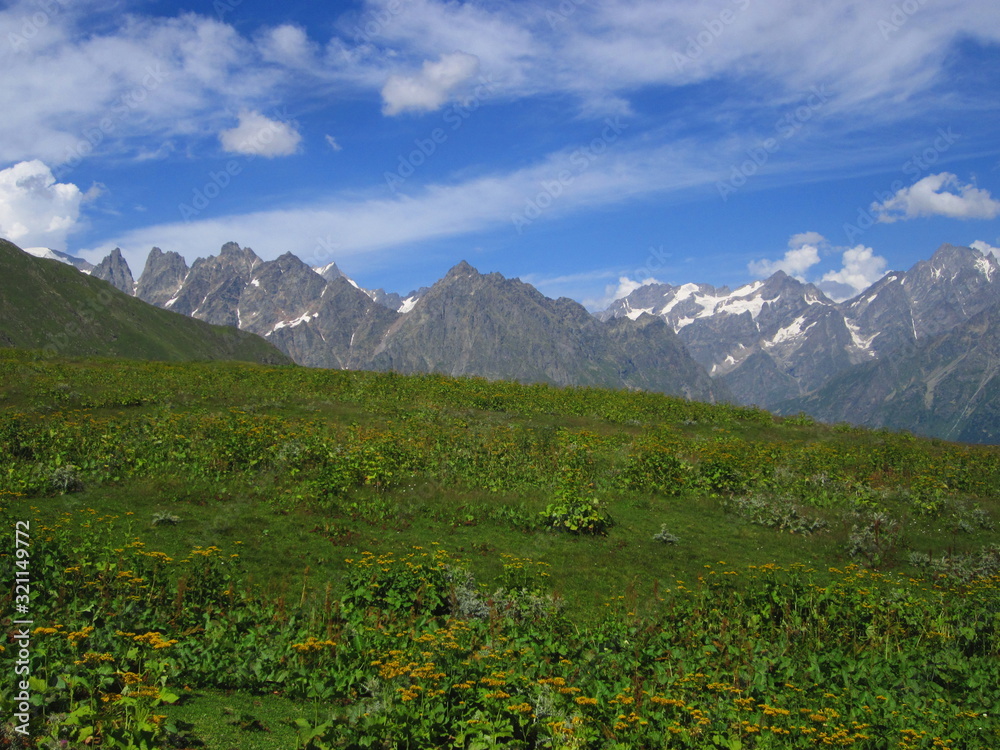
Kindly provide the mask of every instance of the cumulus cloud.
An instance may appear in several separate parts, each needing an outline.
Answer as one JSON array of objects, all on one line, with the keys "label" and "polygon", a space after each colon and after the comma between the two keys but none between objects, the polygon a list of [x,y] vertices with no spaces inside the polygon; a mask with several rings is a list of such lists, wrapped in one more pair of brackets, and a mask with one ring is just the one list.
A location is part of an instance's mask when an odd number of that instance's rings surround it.
[{"label": "cumulus cloud", "polygon": [[284,24],[268,31],[260,40],[258,44],[263,59],[269,61],[293,67],[306,67],[311,61],[313,50],[304,29],[290,24]]},{"label": "cumulus cloud", "polygon": [[806,245],[813,245],[818,247],[826,243],[826,238],[818,232],[811,231],[795,234],[789,240],[787,245],[791,248],[797,248]]},{"label": "cumulus cloud", "polygon": [[383,106],[383,113],[387,115],[395,115],[408,110],[419,111],[433,111],[439,109],[460,86],[479,73],[479,57],[459,51],[443,55],[435,62],[425,61],[420,72],[414,76],[396,75],[390,76],[382,90]]},{"label": "cumulus cloud", "polygon": [[626,297],[633,292],[646,285],[664,283],[654,277],[648,277],[642,280],[635,280],[625,276],[620,276],[617,284],[609,284],[605,286],[603,295],[592,297],[586,297],[581,301],[585,307],[594,312],[605,310],[615,301]]},{"label": "cumulus cloud", "polygon": [[885,275],[887,268],[886,258],[874,254],[873,248],[860,245],[844,250],[842,257],[842,269],[826,272],[817,286],[834,301],[843,301],[859,294]]},{"label": "cumulus cloud", "polygon": [[0,235],[24,247],[39,246],[60,250],[66,250],[66,237],[73,230],[79,218],[81,204],[90,196],[73,184],[57,182],[48,166],[41,161],[34,160],[19,163],[0,172]]},{"label": "cumulus cloud", "polygon": [[748,265],[749,270],[752,274],[763,277],[768,277],[781,270],[789,275],[802,280],[807,271],[820,262],[820,254],[819,247],[826,239],[816,232],[808,232],[794,235],[789,241],[789,248],[781,259],[777,260],[764,259],[751,261]]},{"label": "cumulus cloud", "polygon": [[893,197],[881,203],[873,203],[871,209],[882,223],[891,223],[896,221],[935,215],[961,219],[993,219],[1000,215],[1000,201],[994,200],[988,191],[969,184],[962,184],[956,175],[949,173],[941,173],[923,178],[909,187],[900,189]]},{"label": "cumulus cloud", "polygon": [[[860,293],[884,276],[887,268],[887,259],[875,254],[872,248],[860,245],[851,248],[830,246],[826,238],[816,232],[804,232],[792,236],[789,241],[789,249],[780,260],[753,260],[749,265],[749,271],[760,277],[768,276],[780,270],[804,282],[813,283],[831,299],[841,301]],[[828,256],[835,253],[841,253],[841,268],[834,270],[828,270],[817,280],[815,274],[806,274],[821,262],[821,254]]]},{"label": "cumulus cloud", "polygon": [[978,240],[971,243],[970,247],[978,251],[983,255],[992,255],[1000,261],[1000,249],[980,240]]},{"label": "cumulus cloud", "polygon": [[267,158],[290,155],[296,153],[302,137],[290,123],[271,119],[256,111],[244,111],[239,114],[239,122],[236,127],[220,132],[219,137],[223,148],[228,152],[251,156],[263,156]]},{"label": "cumulus cloud", "polygon": [[631,279],[626,276],[620,276],[618,286],[612,290],[612,300],[624,298],[636,290],[644,286],[652,284],[662,283],[655,278],[649,277],[640,281]]}]

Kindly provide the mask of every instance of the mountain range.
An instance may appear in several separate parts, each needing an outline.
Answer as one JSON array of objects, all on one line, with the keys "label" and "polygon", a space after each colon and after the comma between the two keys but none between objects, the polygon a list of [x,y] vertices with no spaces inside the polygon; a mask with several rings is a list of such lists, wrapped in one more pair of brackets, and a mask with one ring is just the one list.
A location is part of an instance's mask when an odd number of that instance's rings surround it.
[{"label": "mountain range", "polygon": [[301,365],[316,367],[428,372],[555,384],[647,389],[711,402],[731,396],[690,357],[673,331],[662,321],[599,321],[573,300],[546,298],[531,286],[495,273],[481,274],[463,261],[430,288],[419,290],[405,298],[379,290],[363,290],[332,264],[315,270],[290,253],[265,262],[250,249],[228,242],[217,256],[196,259],[189,268],[181,255],[153,248],[137,282],[119,250],[106,257],[91,273],[146,302],[218,325],[232,326],[260,335]]},{"label": "mountain range", "polygon": [[869,426],[902,429],[965,441],[990,442],[1000,441],[1000,421],[991,395],[1000,353],[992,337],[991,322],[1000,322],[1000,267],[994,255],[946,244],[905,272],[891,271],[861,294],[840,303],[832,301],[814,286],[780,273],[732,291],[703,285],[648,284],[616,302],[599,316],[639,318],[648,313],[667,320],[695,358],[742,403],[754,403],[783,415],[803,411],[826,421],[845,421]]},{"label": "mountain range", "polygon": [[257,333],[302,366],[445,373],[569,385],[639,388],[710,401],[726,400],[762,406],[783,415],[803,411],[821,419],[906,429],[961,440],[992,442],[1000,441],[1000,425],[993,410],[993,374],[1000,359],[1000,343],[993,340],[991,324],[1000,316],[1000,268],[995,257],[970,248],[946,245],[905,272],[892,271],[855,298],[835,303],[818,288],[781,272],[733,290],[702,284],[651,284],[641,287],[594,316],[569,298],[548,299],[528,284],[493,273],[482,274],[463,261],[431,287],[402,295],[362,289],[333,264],[313,269],[290,253],[266,262],[249,249],[228,242],[217,256],[196,259],[190,268],[179,254],[153,248],[137,281],[118,249],[89,273],[152,305],[215,324]]}]

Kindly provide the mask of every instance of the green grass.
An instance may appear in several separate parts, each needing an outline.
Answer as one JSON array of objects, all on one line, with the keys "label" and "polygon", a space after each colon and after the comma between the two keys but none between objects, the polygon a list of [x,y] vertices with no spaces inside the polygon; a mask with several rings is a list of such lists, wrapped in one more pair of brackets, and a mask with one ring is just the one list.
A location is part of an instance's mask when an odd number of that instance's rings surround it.
[{"label": "green grass", "polygon": [[[215,618],[271,612],[262,622],[283,623],[273,658],[291,641],[332,628],[364,628],[332,604],[355,596],[357,562],[367,552],[400,557],[416,547],[445,550],[464,564],[489,593],[504,585],[511,557],[545,563],[544,591],[565,603],[560,618],[526,633],[509,624],[511,638],[599,661],[593,642],[608,628],[662,634],[744,621],[745,636],[717,633],[715,640],[741,650],[755,638],[752,613],[738,596],[755,597],[758,569],[807,570],[812,586],[842,586],[844,570],[857,565],[904,579],[936,580],[912,553],[939,560],[1000,545],[1000,450],[777,418],[755,409],[697,404],[651,394],[491,383],[482,380],[252,366],[232,363],[168,364],[118,360],[49,359],[11,349],[0,353],[0,504],[7,519],[29,518],[52,528],[73,518],[57,548],[44,552],[55,560],[79,547],[107,597],[129,612],[128,593],[102,574],[133,538],[179,561],[197,548],[221,547],[211,575],[228,576],[229,597],[260,594],[254,603],[179,627],[171,636],[195,649]],[[319,726],[332,710],[337,717],[324,736],[333,737],[350,721],[359,733],[370,719],[349,713],[370,699],[358,686],[332,688],[340,703],[309,699],[304,676],[225,693],[204,673],[177,703],[165,710],[213,748],[296,747],[295,717]],[[555,501],[594,501],[612,523],[604,535],[560,533],[544,527],[543,515]],[[828,524],[814,534],[793,533],[734,510],[746,498],[775,505],[779,523],[795,523],[793,512]],[[432,626],[411,612],[388,609],[374,616],[405,630]],[[689,590],[720,597],[711,607],[675,620]],[[667,674],[642,672],[659,662],[636,654],[636,662],[606,668],[668,683]],[[173,628],[178,616],[166,599],[151,607],[147,627]],[[863,553],[850,557],[851,537],[874,524],[881,530]],[[59,593],[50,617],[82,627],[64,593]],[[621,601],[648,619],[608,621],[609,603]],[[688,662],[693,670],[718,670],[693,645]],[[844,664],[862,656],[869,645],[845,639]],[[223,638],[225,647],[240,652],[244,623]],[[267,732],[231,724],[244,713],[260,719]],[[890,621],[881,648],[905,649]],[[165,586],[181,588],[200,579],[179,571]],[[717,678],[770,685],[773,676],[734,678],[723,670]],[[671,546],[652,539],[663,526],[680,540]],[[581,671],[570,676],[591,691],[604,689]],[[953,612],[975,612],[974,604],[957,598]],[[57,571],[51,585],[57,594],[70,578]],[[948,698],[965,707],[972,699],[960,691]],[[710,701],[703,708],[722,717],[727,709]],[[390,646],[370,635],[372,654]],[[863,611],[845,608],[845,624]],[[870,679],[884,688],[890,672]],[[153,524],[157,517],[176,517],[176,523]],[[450,665],[459,683],[463,665]],[[115,635],[102,635],[113,650]]]},{"label": "green grass", "polygon": [[184,690],[180,701],[166,710],[172,720],[192,725],[187,733],[205,743],[204,747],[222,750],[270,750],[274,748],[294,748],[296,744],[295,718],[315,719],[316,709],[277,695],[255,696],[235,691],[199,690]]}]

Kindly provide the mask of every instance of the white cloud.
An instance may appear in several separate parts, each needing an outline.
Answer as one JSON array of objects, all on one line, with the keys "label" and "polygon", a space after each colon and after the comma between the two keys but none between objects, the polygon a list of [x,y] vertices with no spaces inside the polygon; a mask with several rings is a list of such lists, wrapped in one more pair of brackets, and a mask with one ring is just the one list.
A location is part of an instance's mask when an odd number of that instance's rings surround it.
[{"label": "white cloud", "polygon": [[[5,74],[0,91],[0,164],[39,158],[54,166],[94,152],[155,152],[157,145],[172,138],[182,150],[195,138],[213,138],[224,125],[222,112],[258,109],[279,97],[323,98],[338,84],[373,94],[381,90],[386,114],[434,110],[461,93],[474,68],[497,81],[496,99],[570,94],[586,117],[631,111],[629,98],[645,87],[677,87],[712,80],[756,81],[753,98],[778,108],[794,107],[813,86],[826,86],[832,94],[822,113],[826,123],[834,111],[867,106],[881,117],[902,117],[927,108],[917,95],[935,83],[956,39],[999,40],[1000,7],[972,0],[946,0],[922,6],[888,44],[877,29],[887,9],[861,0],[803,5],[796,1],[716,0],[700,4],[641,0],[609,0],[605,3],[458,3],[439,0],[366,0],[359,13],[341,17],[341,33],[322,47],[308,38],[319,31],[285,23],[247,38],[222,18],[188,13],[169,18],[130,14],[124,23],[106,23],[90,4],[59,3],[36,34],[15,46],[9,41],[39,9],[34,0],[12,0],[0,15],[0,68]],[[715,123],[737,111],[722,97],[719,105],[701,115]],[[114,126],[95,147],[84,138],[109,116]],[[755,108],[742,101],[739,112]]]},{"label": "white cloud", "polygon": [[604,310],[615,301],[626,297],[636,290],[646,285],[663,283],[652,276],[642,280],[634,280],[626,276],[620,276],[617,284],[606,285],[603,297],[583,300],[583,304],[592,311]]},{"label": "white cloud", "polygon": [[325,135],[325,140],[332,150],[338,152],[342,150],[342,147],[336,139],[335,137],[328,134]]},{"label": "white cloud", "polygon": [[883,257],[875,255],[872,248],[860,245],[843,251],[841,270],[826,272],[817,286],[834,301],[843,301],[859,294],[885,275],[887,268],[887,260]]},{"label": "white cloud", "polygon": [[306,32],[300,27],[289,24],[284,24],[269,30],[259,41],[258,45],[264,60],[277,63],[291,67],[305,67],[312,63],[313,47],[310,43]]},{"label": "white cloud", "polygon": [[[906,16],[905,27],[888,41],[878,29],[893,13],[883,5],[859,0],[804,5],[797,0],[773,0],[764,4],[747,0],[711,0],[701,3],[665,2],[661,0],[610,0],[600,3],[459,3],[434,0],[367,0],[357,26],[345,25],[344,39],[353,39],[369,54],[368,65],[398,69],[400,63],[431,59],[459,48],[479,57],[482,69],[504,82],[507,95],[570,94],[578,97],[582,110],[593,111],[603,102],[617,111],[628,111],[627,97],[645,86],[679,86],[729,78],[768,87],[767,101],[782,107],[816,86],[828,87],[832,94],[829,111],[862,108],[882,119],[909,115],[927,105],[918,97],[936,84],[957,39],[1000,40],[1000,9],[975,0],[949,0],[921,5],[919,12]],[[370,24],[360,39],[357,28]]]},{"label": "white cloud", "polygon": [[826,238],[818,232],[811,231],[795,234],[789,239],[788,244],[789,248],[795,248],[807,245],[813,245],[819,247],[826,243]]},{"label": "white cloud", "polygon": [[[294,66],[295,49],[294,28],[273,31],[263,48],[216,18],[187,13],[170,18],[129,14],[113,23],[91,4],[57,3],[45,7],[55,10],[36,34],[14,47],[9,41],[40,9],[35,1],[17,0],[0,14],[0,70],[4,71],[4,85],[0,87],[0,164],[39,158],[57,170],[64,165],[73,166],[93,154],[121,156],[155,152],[161,144],[173,140],[179,150],[215,137],[226,124],[226,113],[258,108],[280,96],[288,96],[296,84],[308,81],[316,95],[326,91]],[[285,55],[285,62],[266,63],[265,54],[273,59]]]},{"label": "white cloud", "polygon": [[627,296],[637,289],[647,285],[662,283],[652,276],[640,281],[630,279],[626,276],[619,277],[619,283],[617,287],[614,291],[614,299],[619,299]]},{"label": "white cloud", "polygon": [[263,156],[267,158],[290,155],[297,152],[302,137],[290,123],[271,119],[256,111],[244,111],[239,114],[239,124],[234,128],[222,131],[219,135],[221,144],[227,152],[253,156]]},{"label": "white cloud", "polygon": [[389,78],[382,90],[383,112],[388,115],[395,115],[408,110],[419,111],[434,111],[444,105],[452,94],[464,84],[478,74],[480,65],[478,57],[459,51],[448,54],[442,54],[437,62],[425,61],[420,72],[414,76],[394,75]]},{"label": "white cloud", "polygon": [[[530,273],[519,276],[520,280],[530,284],[550,298],[567,297],[578,301],[593,312],[605,309],[614,300],[613,296],[618,288],[619,284],[606,284],[606,280],[618,278],[621,270],[609,268],[601,268],[554,276],[548,276]],[[654,279],[649,279],[648,283],[659,283]]]},{"label": "white cloud", "polygon": [[1000,261],[1000,248],[994,247],[984,241],[978,240],[970,244],[970,247],[980,252],[983,256],[991,254]]},{"label": "white cloud", "polygon": [[[336,237],[338,259],[393,249],[408,253],[420,242],[504,227],[515,233],[514,215],[523,219],[525,210],[544,195],[547,207],[538,218],[538,222],[558,218],[587,207],[609,206],[636,196],[709,184],[713,173],[697,162],[705,155],[695,144],[639,152],[612,143],[606,152],[588,161],[579,149],[559,152],[532,166],[510,172],[498,172],[448,184],[435,184],[387,198],[328,197],[305,205],[246,214],[199,218],[144,227],[116,234],[79,253],[84,257],[98,261],[119,245],[129,261],[141,267],[151,246],[186,253],[213,253],[230,239],[248,243],[265,259],[289,251],[315,266],[330,261],[329,251],[317,238]],[[562,192],[555,198],[543,187],[548,183],[560,185]],[[572,170],[573,180],[568,184],[559,183],[557,175]]]},{"label": "white cloud", "polygon": [[0,235],[22,246],[41,246],[59,250],[66,250],[66,237],[74,228],[79,218],[81,204],[88,198],[75,184],[57,182],[48,166],[39,160],[26,161],[0,171]]},{"label": "white cloud", "polygon": [[779,271],[804,281],[804,273],[820,262],[819,246],[826,240],[816,232],[808,232],[794,235],[789,241],[789,248],[781,259],[772,261],[767,259],[751,261],[748,265],[749,271],[756,276],[768,277]]},{"label": "white cloud", "polygon": [[994,200],[988,191],[969,184],[962,184],[956,175],[949,173],[941,173],[923,178],[909,187],[900,189],[893,197],[881,203],[873,203],[871,209],[883,224],[920,217],[936,215],[961,219],[993,219],[1000,215],[1000,201]]},{"label": "white cloud", "polygon": [[[810,231],[793,235],[789,241],[789,249],[781,259],[752,261],[749,265],[750,272],[760,277],[769,276],[780,270],[804,282],[811,282],[832,299],[839,301],[850,298],[863,291],[884,276],[887,266],[886,259],[875,254],[872,248],[860,245],[850,248],[832,247],[820,233]],[[815,281],[807,277],[807,272],[821,262],[821,254],[828,255],[833,252],[841,252],[841,268],[825,272],[819,280]]]}]

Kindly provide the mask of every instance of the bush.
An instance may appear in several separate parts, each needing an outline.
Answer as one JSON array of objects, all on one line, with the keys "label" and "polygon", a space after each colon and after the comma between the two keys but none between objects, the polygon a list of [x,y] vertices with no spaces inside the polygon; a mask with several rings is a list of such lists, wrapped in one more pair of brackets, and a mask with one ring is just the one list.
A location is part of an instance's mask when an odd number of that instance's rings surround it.
[{"label": "bush", "polygon": [[732,512],[752,523],[763,526],[793,533],[808,534],[817,532],[826,528],[828,524],[824,519],[806,516],[800,513],[790,500],[783,498],[770,499],[755,495],[747,497],[732,498],[725,501],[724,506],[727,511]]},{"label": "bush", "polygon": [[52,491],[61,495],[83,491],[84,485],[77,466],[70,464],[65,464],[52,469],[48,476],[48,480]]},{"label": "bush", "polygon": [[637,447],[630,457],[621,475],[626,488],[638,490],[648,490],[667,495],[679,495],[684,488],[688,477],[688,466],[665,446],[658,444],[648,444]]},{"label": "bush", "polygon": [[605,511],[603,504],[595,498],[575,498],[549,504],[541,514],[545,525],[554,530],[580,534],[606,534],[608,529],[613,525],[613,521]]},{"label": "bush", "polygon": [[667,524],[662,524],[659,532],[653,535],[653,540],[669,545],[678,544],[681,539],[667,530]]},{"label": "bush", "polygon": [[878,566],[884,563],[895,551],[901,536],[901,523],[881,511],[867,514],[854,514],[855,519],[848,540],[846,551],[850,557],[865,559],[868,564]]}]

